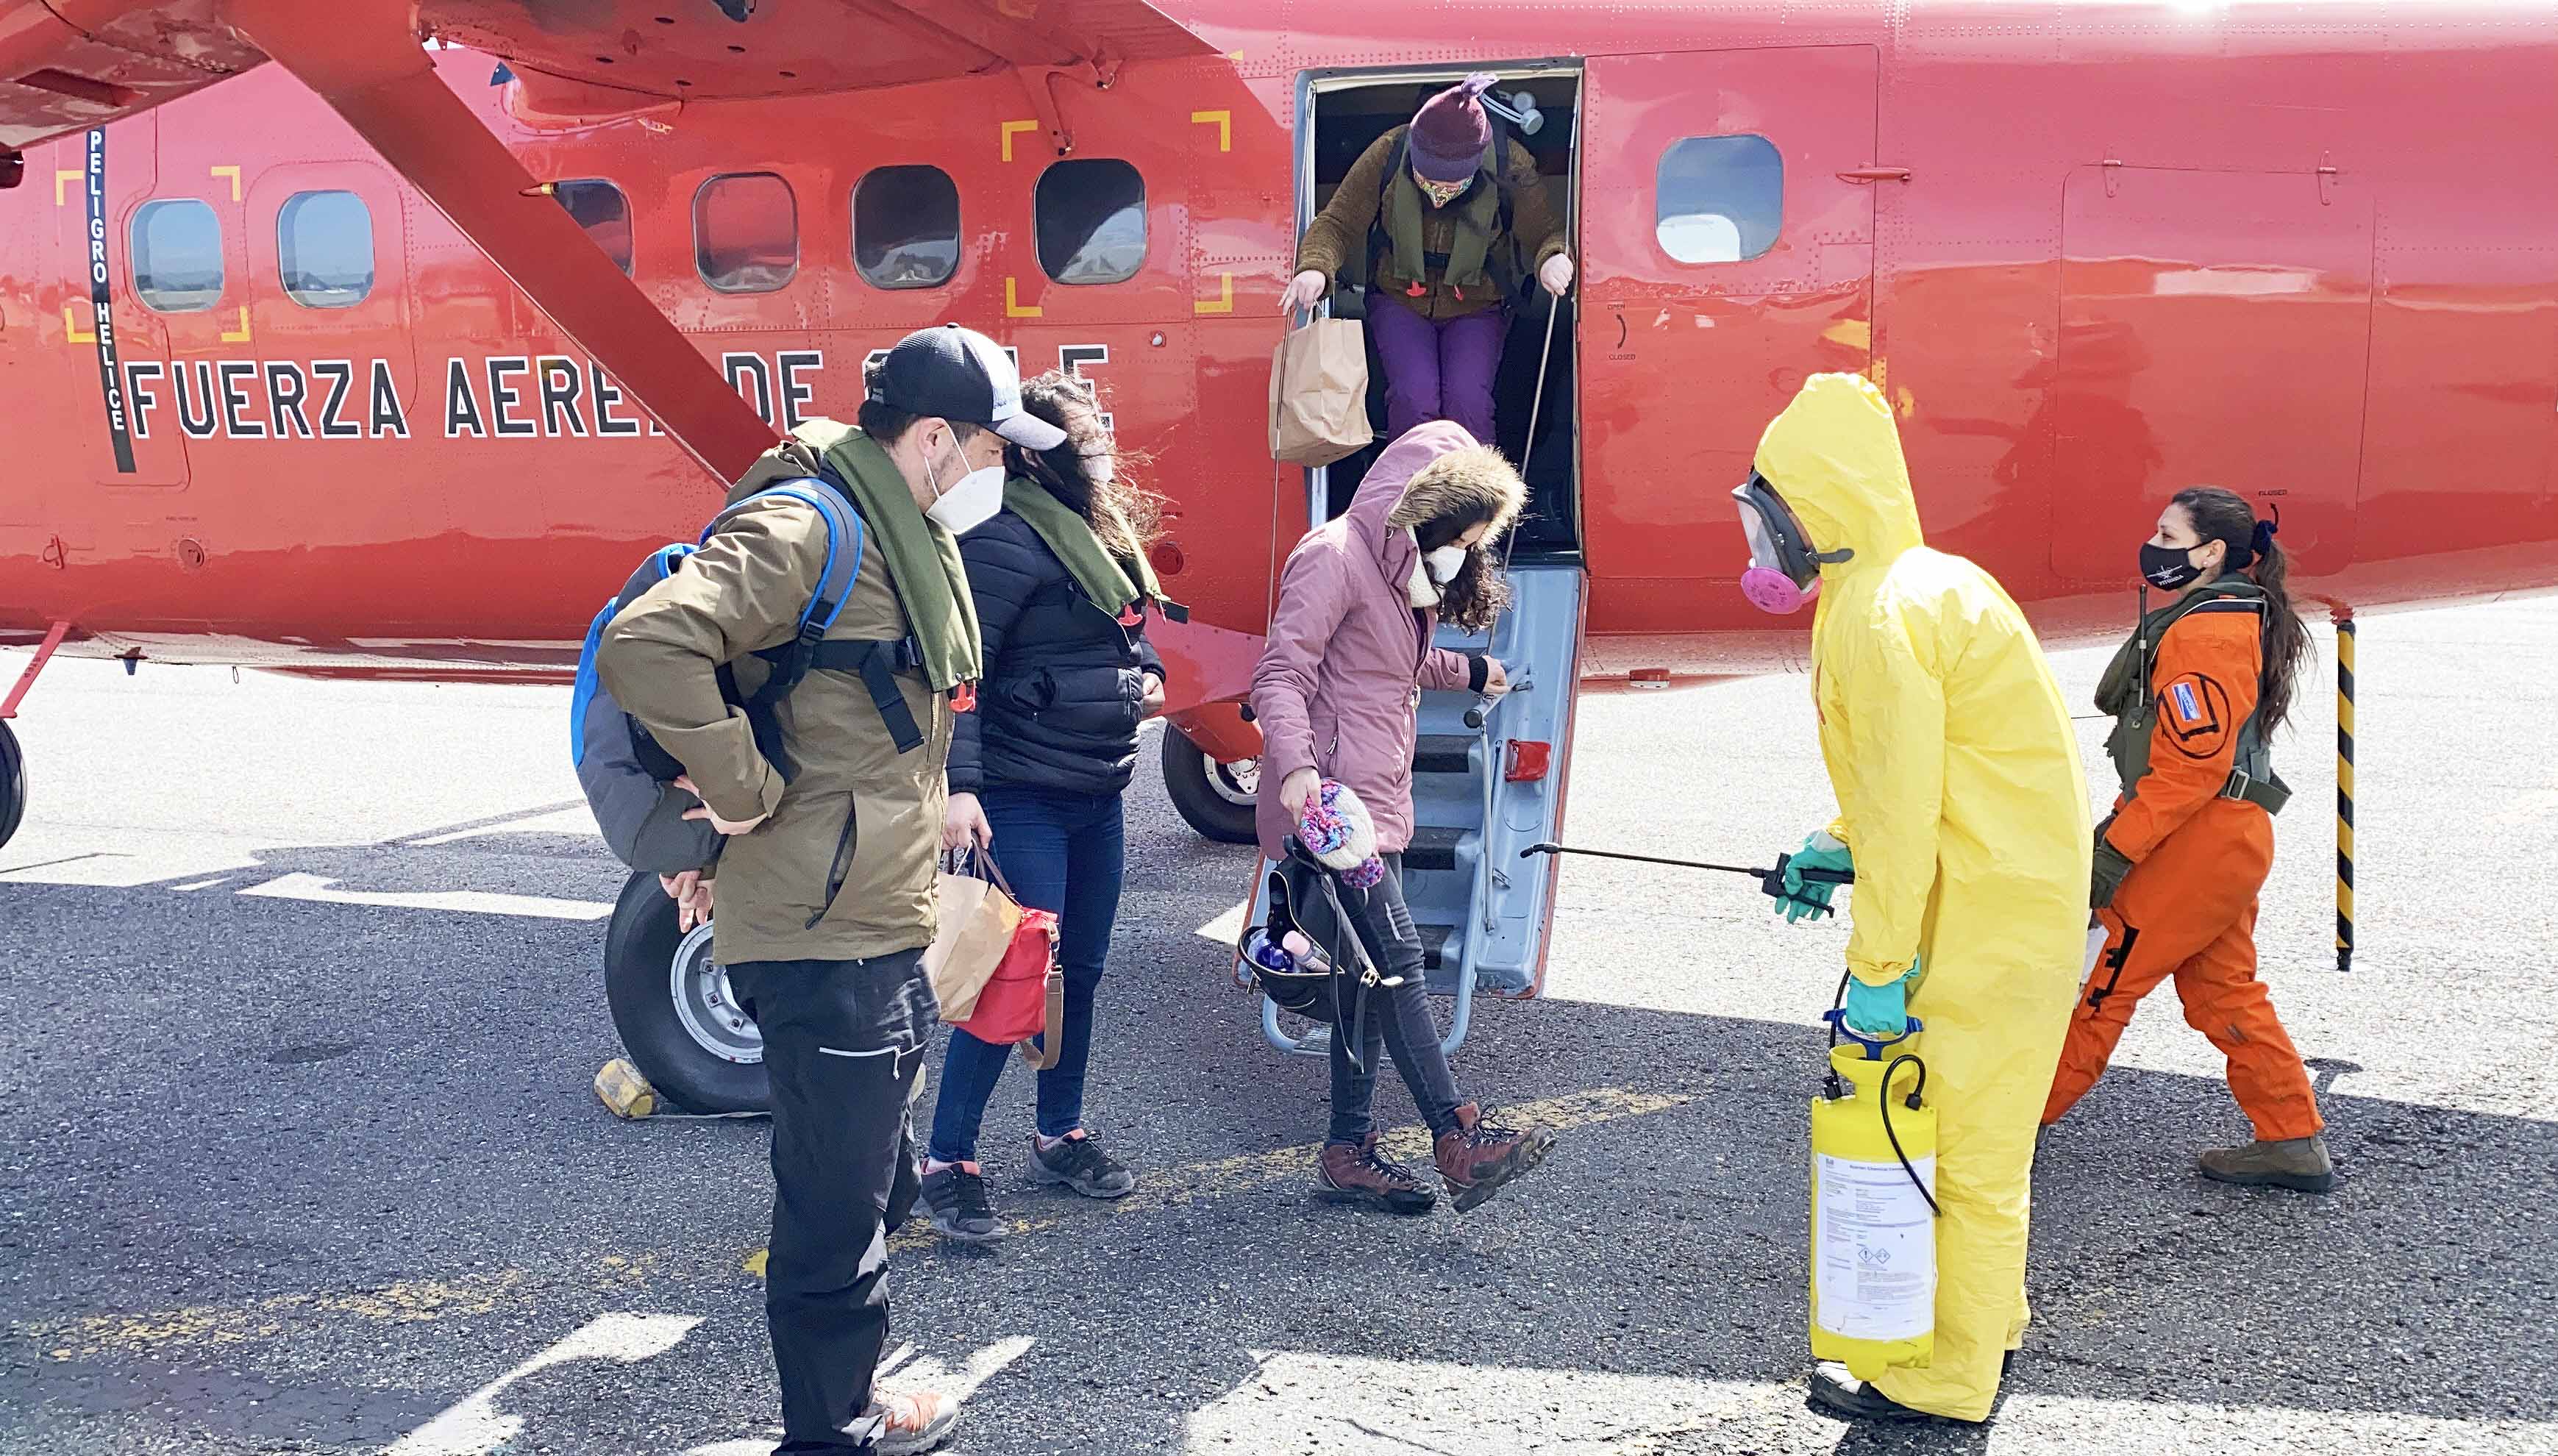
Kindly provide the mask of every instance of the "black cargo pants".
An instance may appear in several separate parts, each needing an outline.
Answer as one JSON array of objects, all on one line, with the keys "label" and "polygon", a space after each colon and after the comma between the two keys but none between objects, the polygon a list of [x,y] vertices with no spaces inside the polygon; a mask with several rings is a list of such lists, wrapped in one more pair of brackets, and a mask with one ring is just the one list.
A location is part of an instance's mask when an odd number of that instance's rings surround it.
[{"label": "black cargo pants", "polygon": [[887,1332],[886,1238],[910,1214],[920,1190],[908,1109],[938,1009],[918,949],[866,959],[748,962],[728,967],[732,990],[763,1033],[773,1105],[772,1166],[777,1192],[767,1270],[767,1315],[781,1391],[784,1437],[776,1456],[869,1449],[877,1421],[866,1416]]}]

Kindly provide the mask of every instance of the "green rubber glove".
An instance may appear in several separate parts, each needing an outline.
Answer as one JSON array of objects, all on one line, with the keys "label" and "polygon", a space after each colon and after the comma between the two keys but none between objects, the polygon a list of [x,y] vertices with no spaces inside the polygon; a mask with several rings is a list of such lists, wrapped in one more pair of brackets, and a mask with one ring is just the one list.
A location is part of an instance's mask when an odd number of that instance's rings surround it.
[{"label": "green rubber glove", "polygon": [[1918,973],[1918,964],[1915,959],[1912,969],[1890,983],[1878,986],[1851,976],[1844,1004],[1846,1025],[1858,1035],[1879,1042],[1899,1038],[1908,1032],[1907,983]]},{"label": "green rubber glove", "polygon": [[2133,867],[2133,862],[2109,843],[2105,831],[2111,822],[2110,817],[2096,829],[2094,840],[2089,903],[2091,909],[2103,909],[2109,906],[2119,887]]},{"label": "green rubber glove", "polygon": [[1774,903],[1790,924],[1818,915],[1819,911],[1830,906],[1836,884],[1804,881],[1797,872],[1805,868],[1835,871],[1853,871],[1849,848],[1823,830],[1808,835],[1801,848],[1788,860],[1782,884],[1786,895]]}]

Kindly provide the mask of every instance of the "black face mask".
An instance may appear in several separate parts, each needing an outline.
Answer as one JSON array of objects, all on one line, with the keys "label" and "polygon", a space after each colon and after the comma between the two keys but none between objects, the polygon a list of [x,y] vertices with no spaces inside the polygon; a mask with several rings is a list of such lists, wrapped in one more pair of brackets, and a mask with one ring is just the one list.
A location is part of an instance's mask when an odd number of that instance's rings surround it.
[{"label": "black face mask", "polygon": [[2165,590],[2177,590],[2190,584],[2202,575],[2203,569],[2194,564],[2190,558],[2193,548],[2179,548],[2144,542],[2139,550],[2140,573],[2150,585]]}]

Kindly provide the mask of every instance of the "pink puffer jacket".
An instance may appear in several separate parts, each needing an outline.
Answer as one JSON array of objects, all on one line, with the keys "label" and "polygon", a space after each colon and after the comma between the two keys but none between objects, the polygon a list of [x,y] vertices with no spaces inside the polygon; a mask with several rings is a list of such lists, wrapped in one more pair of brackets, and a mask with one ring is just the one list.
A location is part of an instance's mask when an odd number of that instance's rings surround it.
[{"label": "pink puffer jacket", "polygon": [[[1420,424],[1391,445],[1366,473],[1347,513],[1307,533],[1288,558],[1250,698],[1264,742],[1255,818],[1262,852],[1277,859],[1293,826],[1279,794],[1288,773],[1308,767],[1351,787],[1373,814],[1379,853],[1400,852],[1410,841],[1413,816],[1411,795],[1418,689],[1451,690],[1468,687],[1473,667],[1467,655],[1431,646],[1437,613],[1411,607],[1409,589],[1420,555],[1407,525],[1476,506],[1504,524],[1517,508],[1518,480],[1496,453],[1480,448],[1459,425],[1441,421]],[[1440,471],[1407,503],[1407,487],[1425,467],[1460,450],[1469,452],[1468,469]]]}]

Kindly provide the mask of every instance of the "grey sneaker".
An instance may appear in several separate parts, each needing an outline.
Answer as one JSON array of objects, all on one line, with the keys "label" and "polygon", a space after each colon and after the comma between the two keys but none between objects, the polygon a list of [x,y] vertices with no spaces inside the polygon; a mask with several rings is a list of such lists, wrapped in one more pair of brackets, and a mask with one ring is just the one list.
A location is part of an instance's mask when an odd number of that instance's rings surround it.
[{"label": "grey sneaker", "polygon": [[869,1449],[881,1456],[916,1456],[933,1450],[949,1437],[959,1416],[959,1397],[935,1391],[895,1391],[875,1387],[873,1402],[865,1413],[879,1421]]},{"label": "grey sneaker", "polygon": [[2199,1159],[2202,1175],[2216,1181],[2245,1186],[2277,1186],[2306,1192],[2325,1193],[2335,1187],[2334,1167],[2321,1133],[2310,1137],[2270,1141],[2258,1140],[2241,1147],[2205,1151]]},{"label": "grey sneaker", "polygon": [[1043,1149],[1035,1135],[1031,1147],[1033,1174],[1038,1183],[1064,1185],[1088,1198],[1115,1199],[1127,1196],[1136,1185],[1132,1172],[1100,1150],[1096,1141],[1083,1131],[1068,1134],[1052,1149]]},{"label": "grey sneaker", "polygon": [[930,1211],[930,1226],[939,1235],[965,1242],[986,1242],[1006,1237],[1010,1231],[996,1215],[976,1163],[958,1163],[922,1175],[922,1194]]}]

